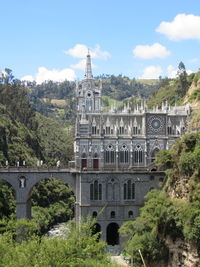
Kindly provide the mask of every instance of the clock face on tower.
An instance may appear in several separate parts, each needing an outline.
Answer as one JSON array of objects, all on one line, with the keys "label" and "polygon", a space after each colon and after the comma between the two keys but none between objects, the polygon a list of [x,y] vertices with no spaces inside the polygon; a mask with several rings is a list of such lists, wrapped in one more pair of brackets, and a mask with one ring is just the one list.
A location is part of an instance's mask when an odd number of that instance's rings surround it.
[{"label": "clock face on tower", "polygon": [[153,116],[149,117],[148,124],[149,131],[156,134],[157,133],[161,132],[164,126],[164,122],[162,117],[160,116],[154,115],[156,116]]}]

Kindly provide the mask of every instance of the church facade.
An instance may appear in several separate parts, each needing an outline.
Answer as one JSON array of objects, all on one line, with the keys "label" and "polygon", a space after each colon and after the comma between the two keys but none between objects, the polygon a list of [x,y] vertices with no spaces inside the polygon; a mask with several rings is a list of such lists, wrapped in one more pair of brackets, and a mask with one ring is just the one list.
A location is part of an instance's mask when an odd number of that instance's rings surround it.
[{"label": "church facade", "polygon": [[135,106],[133,110],[128,105],[119,111],[113,106],[109,112],[103,111],[101,104],[101,98],[102,84],[94,80],[92,74],[90,54],[87,54],[85,76],[83,81],[76,86],[77,104],[77,112],[74,148],[78,188],[79,194],[76,203],[76,218],[85,217],[89,215],[97,218],[97,230],[102,232],[102,237],[110,245],[116,245],[120,243],[120,239],[118,233],[118,229],[123,222],[138,216],[140,207],[144,204],[144,197],[152,188],[156,188],[163,183],[165,177],[163,173],[156,170],[153,166],[157,151],[166,150],[170,148],[177,138],[178,138],[185,132],[187,117],[190,111],[189,106],[178,106],[170,107],[167,102],[163,103],[161,108],[148,109],[145,100]]}]

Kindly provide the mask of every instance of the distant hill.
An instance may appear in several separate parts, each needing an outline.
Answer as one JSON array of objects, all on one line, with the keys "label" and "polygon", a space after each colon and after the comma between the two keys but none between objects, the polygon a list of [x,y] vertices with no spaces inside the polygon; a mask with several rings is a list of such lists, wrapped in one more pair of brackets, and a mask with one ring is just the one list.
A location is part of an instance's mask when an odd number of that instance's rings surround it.
[{"label": "distant hill", "polygon": [[[34,83],[28,83],[28,92],[31,104],[32,104],[35,110],[46,116],[54,118],[58,120],[62,121],[62,124],[69,125],[74,124],[75,120],[75,111],[76,107],[75,92],[75,83],[67,81],[60,83],[49,81],[42,84],[38,85]],[[122,106],[124,101],[128,99],[135,98],[148,98],[152,93],[157,91],[159,86],[158,80],[139,80],[131,79],[125,76],[119,75],[118,76],[112,75],[102,75],[94,78],[97,84],[99,83],[99,78],[102,82],[102,103],[106,110],[111,106],[114,100],[117,106]]]},{"label": "distant hill", "polygon": [[46,166],[55,166],[58,159],[61,160],[62,165],[67,165],[68,160],[72,159],[73,155],[72,151],[73,149],[73,138],[72,127],[64,128],[61,125],[58,120],[52,118],[48,118],[41,114],[35,111],[29,100],[28,93],[28,88],[22,85],[18,80],[13,80],[9,82],[4,81],[0,83],[0,166],[5,166],[7,160],[9,165],[16,166],[18,161],[21,166],[25,162],[26,166],[36,166],[38,160],[42,160]]},{"label": "distant hill", "polygon": [[159,83],[159,79],[136,79],[136,81],[142,84],[149,85],[155,85]]}]

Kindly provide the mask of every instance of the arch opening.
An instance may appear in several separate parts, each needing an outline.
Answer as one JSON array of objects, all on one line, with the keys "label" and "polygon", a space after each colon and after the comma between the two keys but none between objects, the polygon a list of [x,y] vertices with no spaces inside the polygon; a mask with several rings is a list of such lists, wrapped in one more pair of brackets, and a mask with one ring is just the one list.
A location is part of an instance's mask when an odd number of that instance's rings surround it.
[{"label": "arch opening", "polygon": [[119,243],[119,234],[118,229],[119,231],[119,225],[116,223],[111,223],[107,226],[106,237],[106,241],[108,245],[113,245],[111,246],[118,245]]},{"label": "arch opening", "polygon": [[45,233],[54,225],[59,223],[66,222],[74,217],[75,198],[74,193],[72,189],[68,184],[61,180],[56,178],[47,178],[41,180],[34,185],[29,192],[28,199],[27,203],[30,202],[30,216],[31,214],[31,206],[32,208],[32,217],[39,223],[40,227],[40,232],[41,234]]},{"label": "arch opening", "polygon": [[3,179],[0,179],[0,219],[2,219],[4,217],[9,218],[11,215],[16,213],[16,192],[12,185],[10,183]]}]

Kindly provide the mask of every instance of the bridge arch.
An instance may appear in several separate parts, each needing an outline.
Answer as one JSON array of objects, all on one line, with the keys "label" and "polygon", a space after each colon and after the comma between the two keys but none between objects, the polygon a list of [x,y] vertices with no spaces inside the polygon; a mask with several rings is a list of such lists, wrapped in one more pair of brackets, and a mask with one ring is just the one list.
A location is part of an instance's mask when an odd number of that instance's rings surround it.
[{"label": "bridge arch", "polygon": [[4,216],[8,217],[14,213],[16,212],[16,192],[12,184],[7,182],[6,179],[0,179],[0,186],[1,190],[0,195],[0,218],[1,220]]},{"label": "bridge arch", "polygon": [[76,174],[70,173],[68,169],[31,169],[21,168],[17,169],[13,168],[14,169],[1,169],[0,174],[0,179],[4,180],[11,184],[14,189],[16,193],[16,218],[31,218],[31,202],[30,200],[32,189],[36,184],[42,180],[49,178],[53,178],[58,179],[63,181],[71,186],[76,198]]}]

